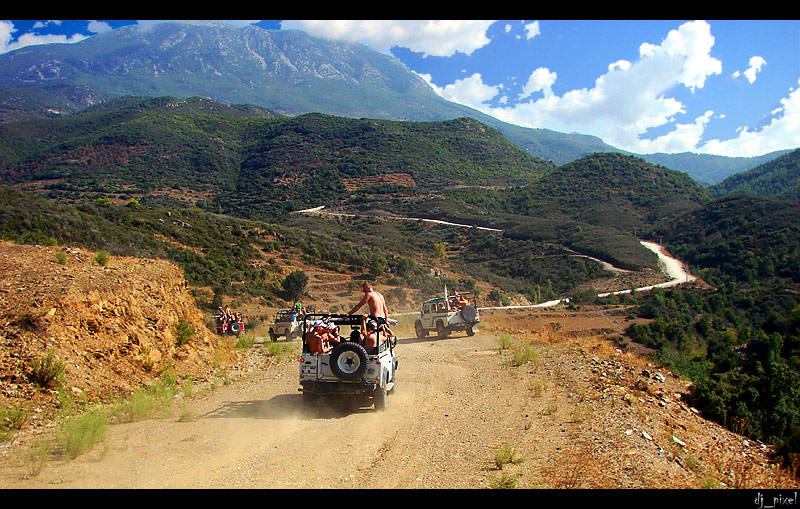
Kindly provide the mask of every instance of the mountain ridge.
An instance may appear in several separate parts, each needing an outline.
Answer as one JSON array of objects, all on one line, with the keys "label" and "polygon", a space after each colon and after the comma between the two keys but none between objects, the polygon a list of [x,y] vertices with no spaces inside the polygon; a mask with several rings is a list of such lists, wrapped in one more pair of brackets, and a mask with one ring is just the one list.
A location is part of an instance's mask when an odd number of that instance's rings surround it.
[{"label": "mountain ridge", "polygon": [[[27,46],[0,56],[0,87],[0,119],[18,119],[27,115],[53,115],[57,111],[73,111],[116,96],[133,95],[173,95],[180,98],[199,95],[225,103],[250,103],[290,115],[315,112],[358,118],[364,117],[416,121],[442,120],[468,116],[500,130],[503,134],[532,155],[559,165],[598,151],[627,152],[611,146],[594,136],[515,126],[468,107],[447,101],[436,94],[422,78],[407,69],[394,57],[373,51],[360,44],[318,39],[296,30],[265,30],[254,26],[243,27],[208,22],[196,24],[162,23],[147,28],[125,27],[69,45]],[[717,156],[695,158],[691,164],[681,164],[679,156],[653,154],[639,156],[688,173],[703,184],[718,183],[729,175],[747,168],[747,160]],[[697,171],[697,162],[711,165],[711,170]],[[50,103],[42,106],[47,96],[33,93],[37,89],[51,96]]]}]

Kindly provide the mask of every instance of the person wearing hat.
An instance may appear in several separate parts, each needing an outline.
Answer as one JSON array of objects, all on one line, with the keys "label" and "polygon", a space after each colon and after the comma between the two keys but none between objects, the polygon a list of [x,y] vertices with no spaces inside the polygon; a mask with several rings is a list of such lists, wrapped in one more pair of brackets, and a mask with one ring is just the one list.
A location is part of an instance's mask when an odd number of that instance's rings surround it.
[{"label": "person wearing hat", "polygon": [[339,344],[340,342],[338,326],[337,326],[332,322],[327,322],[325,330],[326,339],[328,343],[332,348]]},{"label": "person wearing hat", "polygon": [[308,346],[309,352],[318,354],[331,352],[331,348],[326,337],[326,326],[322,320],[317,320],[312,325],[311,330],[307,331],[304,338],[305,341]]}]

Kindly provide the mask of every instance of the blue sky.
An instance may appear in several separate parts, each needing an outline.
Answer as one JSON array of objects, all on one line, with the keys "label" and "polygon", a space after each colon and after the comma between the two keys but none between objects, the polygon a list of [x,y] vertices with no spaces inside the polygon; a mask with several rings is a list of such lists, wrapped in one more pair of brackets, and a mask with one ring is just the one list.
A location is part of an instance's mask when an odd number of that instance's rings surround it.
[{"label": "blue sky", "polygon": [[[775,150],[800,148],[800,20],[586,20],[582,21],[560,20],[221,20],[240,25],[251,24],[269,29],[299,29],[319,37],[353,40],[397,57],[406,67],[425,78],[440,95],[517,125],[596,135],[615,147],[643,154],[659,152],[691,152],[733,156],[758,156]],[[0,53],[27,45],[52,42],[69,43],[124,25],[154,23],[158,20],[0,20]]]}]

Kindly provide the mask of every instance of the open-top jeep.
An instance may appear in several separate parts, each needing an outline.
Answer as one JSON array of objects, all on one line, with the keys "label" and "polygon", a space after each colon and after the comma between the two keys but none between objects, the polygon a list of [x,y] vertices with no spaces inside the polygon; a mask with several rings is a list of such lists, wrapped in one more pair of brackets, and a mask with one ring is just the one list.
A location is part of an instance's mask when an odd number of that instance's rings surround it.
[{"label": "open-top jeep", "polygon": [[288,341],[301,335],[302,321],[301,323],[302,316],[298,316],[293,310],[286,310],[284,311],[278,311],[274,317],[273,321],[269,326],[269,336],[272,341],[276,341],[280,336],[284,336]]},{"label": "open-top jeep", "polygon": [[[394,350],[396,343],[396,337],[387,335],[382,327],[378,327],[378,341],[374,351],[368,352],[361,343],[361,327],[362,315],[330,314],[307,314],[302,322],[303,346],[299,369],[299,375],[304,405],[308,407],[315,405],[318,396],[342,394],[371,396],[375,409],[385,409],[388,395],[395,387],[395,374],[398,363]],[[327,317],[327,322],[333,323],[338,329],[339,343],[324,353],[312,353],[309,337],[314,323]],[[395,320],[389,320],[389,324],[397,324]]]},{"label": "open-top jeep", "polygon": [[222,335],[231,335],[240,336],[245,330],[244,322],[238,319],[230,320],[226,318],[223,314],[215,315],[214,316],[217,334]]},{"label": "open-top jeep", "polygon": [[432,298],[424,302],[419,317],[415,322],[415,330],[417,338],[425,338],[429,332],[435,331],[439,338],[445,338],[453,331],[465,331],[470,337],[477,332],[480,319],[475,296],[472,292],[466,292],[460,295],[464,300],[459,304],[455,294],[450,296]]}]

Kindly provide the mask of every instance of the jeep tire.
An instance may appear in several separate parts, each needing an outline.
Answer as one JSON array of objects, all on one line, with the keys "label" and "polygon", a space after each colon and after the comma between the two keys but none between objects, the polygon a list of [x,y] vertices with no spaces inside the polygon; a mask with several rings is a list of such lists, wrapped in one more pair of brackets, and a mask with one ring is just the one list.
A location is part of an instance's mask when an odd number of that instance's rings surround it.
[{"label": "jeep tire", "polygon": [[333,374],[341,380],[349,381],[353,381],[362,377],[366,371],[367,367],[367,353],[362,345],[348,341],[339,344],[331,351],[330,358],[330,368]]},{"label": "jeep tire", "polygon": [[447,337],[448,333],[448,329],[444,326],[442,321],[438,321],[437,324],[437,330],[438,338],[441,339]]},{"label": "jeep tire", "polygon": [[420,339],[421,339],[427,336],[427,332],[422,326],[421,321],[417,320],[415,323],[415,329],[416,337]]},{"label": "jeep tire", "polygon": [[374,408],[377,410],[385,410],[387,403],[387,391],[385,386],[376,388],[373,394],[373,398]]}]

